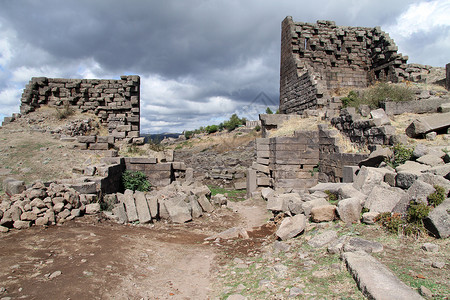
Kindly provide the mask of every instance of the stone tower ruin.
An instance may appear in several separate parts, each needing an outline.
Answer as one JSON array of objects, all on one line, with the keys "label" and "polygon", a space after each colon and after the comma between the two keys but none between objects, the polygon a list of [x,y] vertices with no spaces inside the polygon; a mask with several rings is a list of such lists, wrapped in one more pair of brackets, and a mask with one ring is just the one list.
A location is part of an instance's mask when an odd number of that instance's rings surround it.
[{"label": "stone tower ruin", "polygon": [[378,27],[373,28],[337,26],[331,21],[319,21],[315,24],[299,22],[295,22],[288,15],[282,23],[280,80],[280,112],[286,114],[301,114],[306,109],[317,109],[326,105],[334,91],[344,88],[363,88],[376,81],[384,81],[399,82],[410,77],[406,70],[408,57],[396,52],[398,48],[390,37]]}]

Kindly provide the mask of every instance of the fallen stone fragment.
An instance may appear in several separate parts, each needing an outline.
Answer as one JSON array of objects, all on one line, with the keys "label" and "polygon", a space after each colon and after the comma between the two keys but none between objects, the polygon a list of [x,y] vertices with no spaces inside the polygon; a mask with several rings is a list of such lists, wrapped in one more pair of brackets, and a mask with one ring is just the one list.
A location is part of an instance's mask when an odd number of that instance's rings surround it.
[{"label": "fallen stone fragment", "polygon": [[124,203],[120,202],[121,203],[117,203],[112,210],[113,214],[118,217],[118,220],[122,223],[126,223],[128,222],[128,218],[125,210]]},{"label": "fallen stone fragment", "polygon": [[[127,216],[129,222],[135,222],[139,220],[139,218],[137,212],[133,191],[129,190],[126,190],[124,194],[123,201],[125,205]],[[121,196],[120,198],[118,193],[119,200],[120,202],[122,197]]]},{"label": "fallen stone fragment", "polygon": [[31,226],[30,221],[24,221],[19,220],[15,221],[13,225],[14,227],[15,228],[20,230],[21,229],[25,229],[30,227]]},{"label": "fallen stone fragment", "polygon": [[100,204],[101,203],[90,203],[92,204],[87,204],[86,207],[85,213],[89,215],[90,214],[95,214],[99,213],[101,209]]},{"label": "fallen stone fragment", "polygon": [[446,238],[450,236],[450,199],[446,199],[446,200],[435,208],[429,213],[428,217],[424,219],[424,224],[427,229],[436,236],[442,238]]},{"label": "fallen stone fragment", "polygon": [[298,235],[302,232],[303,232],[306,226],[306,219],[305,215],[301,214],[292,217],[288,217],[283,220],[279,228],[276,233],[277,236],[282,240],[286,240],[294,237]]},{"label": "fallen stone fragment", "polygon": [[406,195],[406,192],[398,188],[386,188],[381,186],[377,186],[372,189],[365,202],[364,207],[368,209],[372,212],[391,212],[392,210],[404,195]]},{"label": "fallen stone fragment", "polygon": [[337,235],[336,231],[332,230],[328,230],[316,236],[315,236],[308,241],[308,245],[314,248],[319,248],[324,246],[328,244],[337,239]]},{"label": "fallen stone fragment", "polygon": [[197,200],[200,205],[204,211],[209,213],[215,210],[213,206],[210,202],[206,196],[204,194],[199,197],[198,198]]},{"label": "fallen stone fragment", "polygon": [[139,191],[136,191],[134,195],[135,199],[136,208],[140,223],[143,224],[149,223],[151,220],[151,216],[146,197],[144,193]]},{"label": "fallen stone fragment", "polygon": [[420,295],[421,295],[427,298],[431,298],[433,297],[433,293],[427,288],[424,286],[420,286],[419,291]]},{"label": "fallen stone fragment", "polygon": [[438,252],[439,250],[439,246],[433,243],[424,243],[421,248],[422,249],[428,252]]},{"label": "fallen stone fragment", "polygon": [[56,271],[52,273],[51,273],[48,278],[50,279],[50,280],[55,278],[61,275],[63,273],[60,271]]},{"label": "fallen stone fragment", "polygon": [[246,230],[240,227],[234,227],[214,235],[206,238],[205,240],[213,240],[217,238],[224,239],[229,240],[227,239],[231,239],[240,238],[247,239],[249,238],[248,234]]},{"label": "fallen stone fragment", "polygon": [[179,223],[179,224],[187,222],[193,219],[190,211],[189,208],[190,208],[188,204],[181,198],[175,198],[173,199],[167,199],[164,203],[164,205],[170,217],[170,220],[174,223]]},{"label": "fallen stone fragment", "polygon": [[375,224],[375,220],[377,216],[378,217],[380,213],[378,212],[367,212],[362,215],[362,222],[365,224],[371,225]]},{"label": "fallen stone fragment", "polygon": [[361,200],[358,198],[350,198],[346,199],[340,200],[337,206],[337,212],[341,220],[346,223],[359,223],[361,215],[361,211],[362,207],[361,204]]},{"label": "fallen stone fragment", "polygon": [[352,237],[354,238],[350,238],[344,245],[344,249],[343,247],[344,252],[364,251],[368,253],[377,253],[383,251],[383,245],[377,242],[371,241],[356,237]]},{"label": "fallen stone fragment", "polygon": [[423,299],[421,296],[408,286],[401,281],[387,268],[370,255],[364,252],[347,252],[342,255],[349,271],[357,283],[359,288],[364,295],[370,299],[380,300],[389,299],[416,300]]},{"label": "fallen stone fragment", "polygon": [[321,206],[318,206],[311,209],[311,220],[314,222],[324,222],[333,221],[336,217],[336,206],[334,205],[325,205]]},{"label": "fallen stone fragment", "polygon": [[9,228],[2,226],[0,226],[0,233],[5,233],[9,232]]}]

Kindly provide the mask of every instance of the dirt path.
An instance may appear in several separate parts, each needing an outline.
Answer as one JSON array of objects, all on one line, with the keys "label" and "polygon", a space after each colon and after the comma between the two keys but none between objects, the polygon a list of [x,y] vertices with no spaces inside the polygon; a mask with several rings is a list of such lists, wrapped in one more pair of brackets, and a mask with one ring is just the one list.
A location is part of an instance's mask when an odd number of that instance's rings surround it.
[{"label": "dirt path", "polygon": [[[231,205],[235,211],[223,209],[198,221],[189,223],[181,226],[161,223],[148,226],[127,226],[93,217],[84,217],[60,226],[52,226],[48,228],[35,227],[21,231],[15,231],[0,236],[0,297],[32,299],[211,299],[218,293],[212,290],[215,266],[219,261],[223,262],[225,252],[237,248],[204,243],[204,238],[213,232],[218,232],[234,226],[243,226],[249,228],[265,224],[266,218],[263,203],[248,200]],[[247,241],[245,247],[255,245]],[[5,288],[7,292],[1,292],[1,288]]]}]

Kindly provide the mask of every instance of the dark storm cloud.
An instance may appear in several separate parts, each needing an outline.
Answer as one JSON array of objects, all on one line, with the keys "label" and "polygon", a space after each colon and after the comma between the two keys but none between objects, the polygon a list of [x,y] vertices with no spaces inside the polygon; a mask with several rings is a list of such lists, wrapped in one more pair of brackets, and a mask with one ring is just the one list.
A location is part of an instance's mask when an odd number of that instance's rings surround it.
[{"label": "dark storm cloud", "polygon": [[[20,91],[31,76],[116,78],[123,74],[137,74],[141,76],[141,92],[143,128],[151,131],[160,130],[180,130],[229,117],[232,113],[249,111],[248,105],[263,111],[268,102],[278,102],[279,80],[279,57],[281,21],[288,15],[292,15],[295,21],[314,22],[320,19],[336,20],[337,25],[354,26],[371,26],[395,24],[398,16],[415,1],[370,1],[366,0],[324,1],[285,1],[237,0],[219,1],[197,0],[182,1],[106,0],[79,0],[75,1],[45,0],[24,0],[18,1],[0,0],[0,50],[11,51],[0,58],[0,101],[3,109],[6,102],[10,103],[14,94],[19,105]],[[13,112],[8,108],[3,111]]]}]

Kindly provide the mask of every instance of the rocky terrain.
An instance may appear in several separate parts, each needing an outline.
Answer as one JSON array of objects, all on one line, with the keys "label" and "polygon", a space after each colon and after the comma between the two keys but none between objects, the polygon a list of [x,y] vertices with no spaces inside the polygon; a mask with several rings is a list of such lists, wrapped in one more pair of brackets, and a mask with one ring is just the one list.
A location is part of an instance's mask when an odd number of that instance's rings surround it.
[{"label": "rocky terrain", "polygon": [[[414,152],[414,160],[393,168],[381,162],[393,155],[378,148],[362,166],[354,182],[349,184],[321,184],[302,193],[285,190],[262,189],[252,198],[245,200],[235,194],[245,181],[245,171],[256,158],[254,139],[260,136],[254,132],[234,132],[184,141],[173,145],[175,159],[194,169],[192,182],[178,183],[147,193],[127,191],[104,197],[103,204],[64,184],[64,179],[81,176],[71,171],[99,163],[106,152],[75,149],[73,135],[99,133],[103,130],[91,115],[75,115],[66,120],[58,120],[50,109],[44,107],[0,128],[0,179],[12,178],[25,181],[25,185],[7,179],[8,189],[17,188],[16,195],[9,197],[4,186],[0,194],[0,208],[3,232],[0,236],[0,299],[88,298],[97,299],[362,299],[383,293],[383,287],[372,285],[378,281],[403,289],[408,296],[430,299],[448,299],[450,287],[448,226],[437,226],[434,236],[426,234],[410,236],[390,233],[373,220],[382,212],[402,212],[411,200],[425,201],[436,185],[443,186],[447,196],[449,188],[448,153],[438,150],[450,146],[445,132],[428,139],[408,139]],[[149,156],[152,150],[146,145],[134,147],[124,143],[115,150],[124,155]],[[413,120],[424,116],[408,114],[406,122],[398,116],[391,122],[404,131]],[[371,279],[381,265],[394,275],[385,283],[383,270],[378,280]],[[102,211],[106,200],[117,206],[111,211]],[[330,192],[337,196],[330,202]],[[59,180],[49,185],[44,183]]]}]

